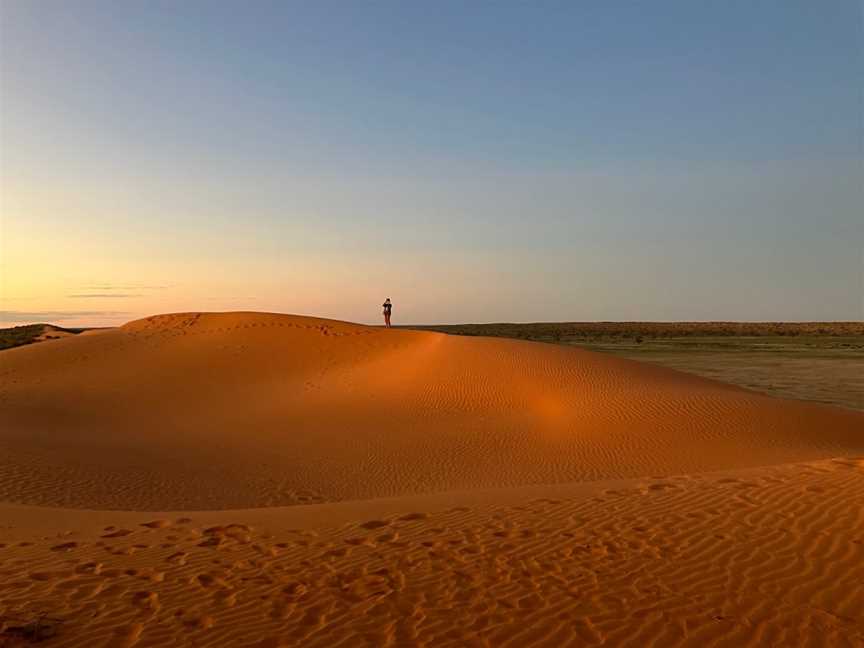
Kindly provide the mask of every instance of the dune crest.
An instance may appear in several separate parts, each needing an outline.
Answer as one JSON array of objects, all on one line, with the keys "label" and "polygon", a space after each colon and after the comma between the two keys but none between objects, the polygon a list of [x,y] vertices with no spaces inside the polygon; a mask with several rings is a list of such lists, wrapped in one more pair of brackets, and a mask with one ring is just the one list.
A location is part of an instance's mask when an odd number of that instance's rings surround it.
[{"label": "dune crest", "polygon": [[802,461],[864,453],[864,415],[832,407],[775,399],[682,373],[572,348],[502,339],[453,337],[429,332],[384,329],[309,317],[260,313],[185,313],[149,317],[112,330],[3,352],[0,376],[0,499],[19,503],[102,509],[147,510],[202,510],[288,505],[443,491],[677,474]]}]

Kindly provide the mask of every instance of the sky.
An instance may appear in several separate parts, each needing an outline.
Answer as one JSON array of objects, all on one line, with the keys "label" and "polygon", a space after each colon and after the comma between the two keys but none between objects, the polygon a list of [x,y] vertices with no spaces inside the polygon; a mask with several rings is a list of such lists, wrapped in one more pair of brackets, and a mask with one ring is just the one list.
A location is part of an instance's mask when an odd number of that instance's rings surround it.
[{"label": "sky", "polygon": [[394,302],[394,323],[634,320],[860,320],[864,318],[864,7],[859,0],[597,1],[183,1],[1,0],[0,5],[0,326],[47,321],[69,326],[108,326],[160,312],[258,309],[378,323],[385,296]]}]

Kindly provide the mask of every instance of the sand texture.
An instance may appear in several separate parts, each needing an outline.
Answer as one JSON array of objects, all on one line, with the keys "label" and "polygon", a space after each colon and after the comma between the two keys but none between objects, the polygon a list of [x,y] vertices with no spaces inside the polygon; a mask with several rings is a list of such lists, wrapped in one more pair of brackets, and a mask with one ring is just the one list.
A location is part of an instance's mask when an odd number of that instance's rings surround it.
[{"label": "sand texture", "polygon": [[[864,646],[864,460],[829,461],[748,471],[594,486],[579,493],[556,492],[553,497],[506,492],[497,504],[465,504],[457,494],[447,504],[422,498],[267,510],[151,515],[62,511],[53,523],[45,523],[46,509],[0,507],[0,512],[12,525],[0,550],[0,607],[23,615],[48,609],[67,620],[50,646]],[[55,533],[21,531],[37,516]]]},{"label": "sand texture", "polygon": [[26,645],[15,633],[41,611],[64,620],[46,646],[452,647],[687,646],[864,646],[864,414],[842,408],[778,399],[663,368],[566,347],[501,339],[452,337],[438,333],[383,329],[305,317],[251,313],[161,315],[116,328],[1,352],[0,367],[0,647]]},{"label": "sand texture", "polygon": [[670,370],[569,348],[501,339],[465,338],[427,332],[389,330],[297,316],[234,313],[166,315],[140,320],[114,330],[4,351],[0,364],[0,499],[11,502],[82,508],[132,510],[196,510],[274,506],[456,490],[686,473],[807,460],[864,452],[864,417],[858,413],[806,403],[780,400]]}]

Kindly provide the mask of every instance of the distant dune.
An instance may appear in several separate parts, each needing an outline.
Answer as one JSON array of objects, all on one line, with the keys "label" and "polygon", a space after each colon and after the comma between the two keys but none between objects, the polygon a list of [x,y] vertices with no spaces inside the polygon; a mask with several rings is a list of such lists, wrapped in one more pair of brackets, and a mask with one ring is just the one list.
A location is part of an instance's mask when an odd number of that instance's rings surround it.
[{"label": "distant dune", "polygon": [[864,453],[864,416],[841,409],[773,398],[666,369],[569,348],[502,339],[454,337],[430,332],[384,329],[306,317],[256,313],[191,313],[151,317],[111,330],[5,351],[0,369],[0,498],[9,502],[95,509],[154,510],[198,510],[290,505],[460,490],[669,475],[785,463]]}]

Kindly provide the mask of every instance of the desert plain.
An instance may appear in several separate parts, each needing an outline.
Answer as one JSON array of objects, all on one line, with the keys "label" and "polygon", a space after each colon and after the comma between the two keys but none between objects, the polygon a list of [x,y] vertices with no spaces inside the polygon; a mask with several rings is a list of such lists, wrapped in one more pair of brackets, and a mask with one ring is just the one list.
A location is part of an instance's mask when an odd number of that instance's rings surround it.
[{"label": "desert plain", "polygon": [[301,316],[260,313],[184,313],[160,316],[0,351],[0,645],[27,645],[29,624],[42,612],[58,620],[44,645],[69,646],[718,646],[864,646],[864,413],[847,407],[772,396],[670,368],[565,345],[367,326]]}]

